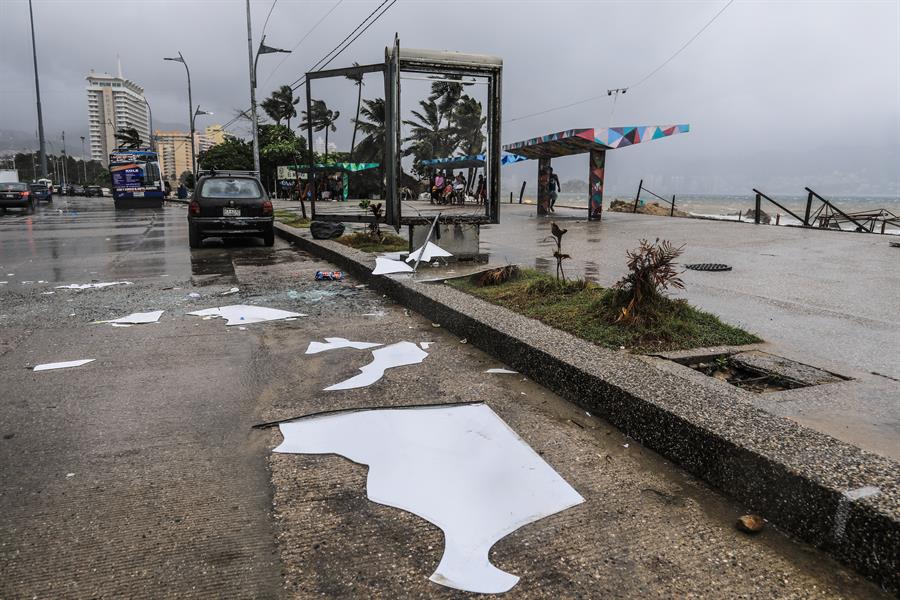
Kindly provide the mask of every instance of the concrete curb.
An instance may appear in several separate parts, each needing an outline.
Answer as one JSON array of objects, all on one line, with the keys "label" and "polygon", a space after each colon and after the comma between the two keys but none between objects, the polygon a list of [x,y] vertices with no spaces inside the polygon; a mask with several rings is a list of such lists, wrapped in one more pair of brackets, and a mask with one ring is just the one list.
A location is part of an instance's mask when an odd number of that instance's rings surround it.
[{"label": "concrete curb", "polygon": [[308,232],[276,223],[277,234],[302,249],[337,265],[386,295],[431,319],[554,392],[605,419],[648,448],[654,450],[760,514],[780,528],[824,550],[896,594],[900,589],[900,464],[865,451],[752,406],[743,391],[703,381],[690,369],[661,359],[605,349],[508,310],[480,300],[445,285],[417,283],[402,276],[371,276],[375,257],[331,241],[312,240]]}]

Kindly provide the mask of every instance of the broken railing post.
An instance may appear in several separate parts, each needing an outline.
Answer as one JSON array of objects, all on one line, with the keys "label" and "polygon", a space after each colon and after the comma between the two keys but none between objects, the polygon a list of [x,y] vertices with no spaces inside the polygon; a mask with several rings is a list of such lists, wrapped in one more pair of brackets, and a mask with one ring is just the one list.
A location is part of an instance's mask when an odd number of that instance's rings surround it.
[{"label": "broken railing post", "polygon": [[636,195],[634,204],[632,213],[636,213],[638,207],[640,196],[642,189],[643,180],[641,179],[640,181],[638,190]]},{"label": "broken railing post", "polygon": [[513,202],[513,193],[514,192],[510,191],[510,196],[509,203],[512,204]]},{"label": "broken railing post", "polygon": [[812,191],[809,191],[808,198],[805,211],[805,215],[803,223],[805,227],[809,227],[810,225],[809,221],[810,217],[812,201],[813,201],[813,195]]},{"label": "broken railing post", "polygon": [[670,217],[674,216],[675,204],[675,196],[673,193],[671,204],[670,213]]},{"label": "broken railing post", "polygon": [[754,223],[758,225],[760,222],[761,200],[761,195],[757,192],[755,200],[755,212]]},{"label": "broken railing post", "polygon": [[522,204],[524,191],[526,186],[526,181],[523,181],[521,187],[519,196],[518,201],[519,204]]}]

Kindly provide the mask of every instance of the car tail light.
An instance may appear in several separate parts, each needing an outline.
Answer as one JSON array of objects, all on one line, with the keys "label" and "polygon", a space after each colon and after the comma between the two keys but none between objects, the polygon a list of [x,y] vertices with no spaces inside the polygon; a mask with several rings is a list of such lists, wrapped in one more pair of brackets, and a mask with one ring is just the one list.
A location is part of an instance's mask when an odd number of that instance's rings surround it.
[{"label": "car tail light", "polygon": [[195,215],[200,215],[200,207],[199,203],[195,200],[190,202],[189,209],[190,214]]},{"label": "car tail light", "polygon": [[273,214],[273,206],[271,201],[267,200],[265,200],[262,204],[262,211],[263,215],[269,215]]},{"label": "car tail light", "polygon": [[26,197],[30,196],[31,192],[29,191],[22,191],[21,193],[22,197]]}]

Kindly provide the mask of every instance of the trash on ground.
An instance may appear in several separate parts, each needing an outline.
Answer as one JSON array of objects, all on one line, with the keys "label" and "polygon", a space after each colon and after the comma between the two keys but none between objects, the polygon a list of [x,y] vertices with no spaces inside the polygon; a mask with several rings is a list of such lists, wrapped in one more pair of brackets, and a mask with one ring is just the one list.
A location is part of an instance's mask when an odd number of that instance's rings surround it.
[{"label": "trash on ground", "polygon": [[424,342],[420,342],[419,344],[421,348],[426,350],[435,342],[430,341],[426,341]]},{"label": "trash on ground", "polygon": [[94,361],[96,359],[82,359],[78,360],[59,362],[40,364],[33,367],[33,372],[59,369],[81,366]]},{"label": "trash on ground", "polygon": [[379,255],[380,257],[385,258],[390,260],[403,261],[403,255],[409,253],[403,252],[388,252]]},{"label": "trash on ground", "polygon": [[[41,295],[52,295],[56,293],[52,291],[44,291],[46,292],[41,292]],[[2,283],[1,281],[0,283]]]},{"label": "trash on ground", "polygon": [[140,324],[153,323],[157,322],[163,313],[163,309],[158,311],[156,311],[133,313],[126,316],[111,320],[97,321],[99,323],[109,323],[114,325],[119,324]]},{"label": "trash on ground", "polygon": [[459,343],[463,344],[467,344],[467,338],[464,338],[459,340]]},{"label": "trash on ground", "polygon": [[[367,496],[371,501],[409,511],[440,527],[444,534],[444,553],[430,580],[444,586],[477,593],[506,593],[520,579],[491,565],[488,554],[494,544],[518,528],[581,503],[585,500],[548,464],[485,404],[464,405],[365,410],[311,416],[279,425],[284,441],[273,451],[281,453],[322,454],[335,453],[368,467]],[[535,558],[544,559],[535,549]]]},{"label": "trash on ground", "polygon": [[252,323],[285,319],[291,317],[305,317],[305,314],[264,307],[248,305],[231,305],[207,309],[186,313],[190,315],[204,317],[208,316],[226,318],[226,326],[248,324]]},{"label": "trash on ground", "polygon": [[415,344],[407,341],[402,341],[372,351],[373,361],[360,368],[361,373],[349,379],[326,388],[325,391],[331,391],[351,389],[368,386],[380,380],[387,369],[420,363],[429,355]]},{"label": "trash on ground", "polygon": [[340,294],[340,288],[335,289],[316,289],[299,292],[290,289],[287,294],[288,298],[294,300],[303,300],[309,302],[317,302],[327,298]]},{"label": "trash on ground", "polygon": [[485,371],[485,373],[504,374],[517,374],[517,371],[507,369],[503,368],[490,368]]},{"label": "trash on ground", "polygon": [[433,328],[439,328],[442,326],[438,323],[433,323],[431,324]]},{"label": "trash on ground", "polygon": [[330,350],[343,348],[366,349],[383,345],[379,343],[360,342],[352,341],[339,337],[327,337],[325,343],[316,341],[310,342],[305,354],[314,354]]},{"label": "trash on ground", "polygon": [[127,281],[118,281],[114,282],[106,282],[82,284],[71,284],[60,286],[55,286],[55,289],[75,289],[79,290],[104,288],[117,285],[133,285],[133,282]]},{"label": "trash on ground", "polygon": [[240,291],[238,287],[233,287],[226,291],[219,294],[221,296],[225,296],[235,294],[239,292]]},{"label": "trash on ground", "polygon": [[764,528],[765,522],[763,518],[757,515],[751,514],[745,515],[738,518],[735,525],[738,530],[747,533],[758,533]]},{"label": "trash on ground", "polygon": [[[438,257],[449,257],[453,254],[431,242],[428,242],[424,247],[424,253],[421,247],[411,252],[406,260],[408,262],[414,262],[418,259],[423,263],[427,263]],[[419,259],[420,252],[422,252],[421,258]]]},{"label": "trash on ground", "polygon": [[195,299],[199,299],[201,296],[199,293],[195,292],[191,292],[187,294],[187,297]]},{"label": "trash on ground", "polygon": [[315,280],[320,281],[342,281],[343,276],[341,271],[316,271],[315,276]]},{"label": "trash on ground", "polygon": [[376,266],[372,273],[374,275],[379,275],[404,272],[413,272],[412,268],[404,262],[399,260],[393,260],[381,257],[376,257]]}]

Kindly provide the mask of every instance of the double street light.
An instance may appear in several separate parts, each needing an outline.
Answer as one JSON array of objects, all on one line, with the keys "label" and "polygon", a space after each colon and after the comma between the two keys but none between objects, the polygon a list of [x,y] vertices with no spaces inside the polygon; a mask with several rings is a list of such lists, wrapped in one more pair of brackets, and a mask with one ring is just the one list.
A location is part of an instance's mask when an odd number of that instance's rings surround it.
[{"label": "double street light", "polygon": [[[195,120],[197,116],[206,115],[214,115],[214,112],[201,110],[200,106],[198,105],[192,116],[191,127],[192,132],[194,131],[194,126]],[[195,182],[196,180],[196,174],[197,166],[196,161],[193,166],[195,174]],[[191,143],[192,151],[192,157],[193,155],[193,143],[194,145],[193,133],[192,135]]]}]

